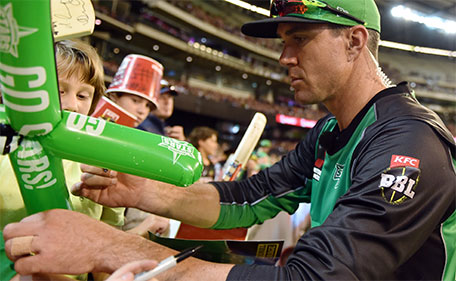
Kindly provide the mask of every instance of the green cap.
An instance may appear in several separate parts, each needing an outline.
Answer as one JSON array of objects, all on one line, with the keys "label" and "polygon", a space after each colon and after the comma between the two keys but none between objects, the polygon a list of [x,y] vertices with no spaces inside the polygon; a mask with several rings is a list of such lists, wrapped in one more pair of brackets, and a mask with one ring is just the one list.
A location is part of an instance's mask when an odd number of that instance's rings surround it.
[{"label": "green cap", "polygon": [[[307,5],[306,11],[301,14],[293,13],[248,23],[244,24],[241,29],[244,34],[249,36],[265,38],[277,38],[277,27],[279,23],[331,23],[340,25],[351,26],[359,25],[359,22],[337,14],[335,12],[313,5]],[[326,4],[340,11],[343,11],[365,22],[364,26],[369,29],[372,29],[380,32],[380,14],[374,0],[328,0],[324,1],[282,0],[284,2],[288,2],[290,6],[294,3],[303,3],[307,2],[314,3],[318,2]]]}]

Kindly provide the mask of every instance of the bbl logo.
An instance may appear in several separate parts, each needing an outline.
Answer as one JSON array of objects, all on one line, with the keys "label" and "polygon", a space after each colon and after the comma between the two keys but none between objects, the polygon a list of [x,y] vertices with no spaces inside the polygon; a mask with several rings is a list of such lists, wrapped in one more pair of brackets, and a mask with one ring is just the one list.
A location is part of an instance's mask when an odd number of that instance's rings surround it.
[{"label": "bbl logo", "polygon": [[415,193],[415,189],[418,183],[420,174],[420,169],[413,167],[398,167],[394,168],[388,168],[381,174],[381,178],[379,186],[382,196],[386,202],[390,203],[395,205],[403,203],[405,200],[414,198]]}]

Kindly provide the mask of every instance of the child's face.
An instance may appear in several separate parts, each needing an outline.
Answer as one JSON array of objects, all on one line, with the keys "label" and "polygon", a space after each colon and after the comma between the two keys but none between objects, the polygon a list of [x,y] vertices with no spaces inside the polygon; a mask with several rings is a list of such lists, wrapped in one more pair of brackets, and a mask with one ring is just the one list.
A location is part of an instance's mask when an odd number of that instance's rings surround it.
[{"label": "child's face", "polygon": [[144,121],[147,117],[150,111],[150,102],[142,97],[130,94],[123,94],[119,96],[115,96],[115,102],[123,108],[132,114],[136,116],[138,120],[136,122],[134,126],[136,127]]},{"label": "child's face", "polygon": [[199,140],[198,143],[199,147],[197,148],[201,151],[202,150],[204,150],[207,155],[215,155],[216,152],[218,148],[218,144],[217,137],[216,135],[212,135],[212,136],[204,140]]},{"label": "child's face", "polygon": [[68,111],[75,112],[86,115],[89,113],[94,95],[95,90],[94,86],[81,81],[79,73],[76,73],[70,77],[64,74],[62,78],[59,75],[59,88],[61,103],[63,109]]},{"label": "child's face", "polygon": [[157,108],[153,113],[153,114],[159,118],[163,119],[167,119],[172,115],[174,107],[174,97],[167,93],[163,93],[165,94],[160,94],[157,100],[158,101]]}]

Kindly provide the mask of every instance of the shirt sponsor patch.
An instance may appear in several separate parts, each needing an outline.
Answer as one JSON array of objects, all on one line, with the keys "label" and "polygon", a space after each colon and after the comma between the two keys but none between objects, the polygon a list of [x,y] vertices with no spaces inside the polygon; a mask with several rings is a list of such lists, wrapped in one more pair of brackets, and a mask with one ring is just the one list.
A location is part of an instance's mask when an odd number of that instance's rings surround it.
[{"label": "shirt sponsor patch", "polygon": [[399,167],[404,167],[408,166],[410,167],[419,168],[419,166],[420,160],[418,159],[406,156],[398,155],[392,155],[391,161],[390,164],[390,168]]},{"label": "shirt sponsor patch", "polygon": [[419,179],[421,172],[419,168],[412,167],[408,166],[409,167],[401,167],[389,168],[384,171],[381,175],[379,186],[382,196],[386,202],[396,205],[403,203],[406,199],[412,199],[415,195],[416,189]]}]

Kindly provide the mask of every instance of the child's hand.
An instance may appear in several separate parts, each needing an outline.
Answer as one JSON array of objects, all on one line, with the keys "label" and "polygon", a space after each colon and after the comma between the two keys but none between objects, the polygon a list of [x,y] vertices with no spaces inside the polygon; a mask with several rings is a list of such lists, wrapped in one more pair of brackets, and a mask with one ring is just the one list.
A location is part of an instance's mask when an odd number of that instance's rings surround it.
[{"label": "child's hand", "polygon": [[168,137],[174,138],[179,140],[184,141],[186,140],[184,133],[184,130],[182,126],[168,126],[166,127],[165,128],[165,132]]}]

